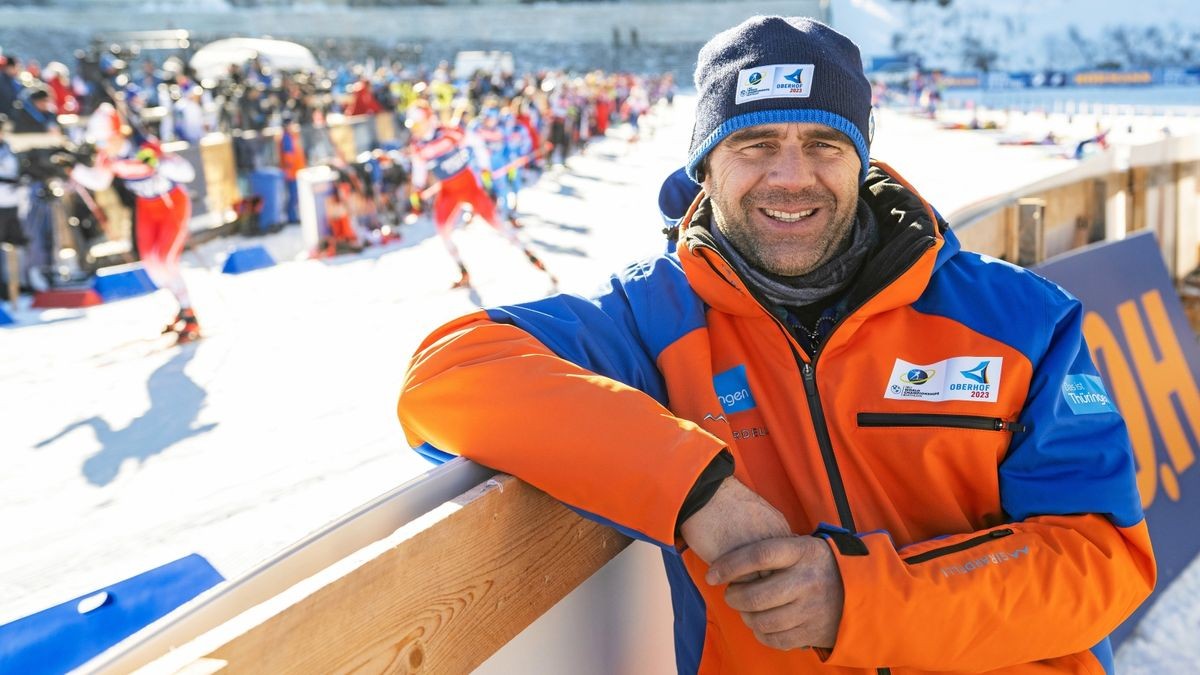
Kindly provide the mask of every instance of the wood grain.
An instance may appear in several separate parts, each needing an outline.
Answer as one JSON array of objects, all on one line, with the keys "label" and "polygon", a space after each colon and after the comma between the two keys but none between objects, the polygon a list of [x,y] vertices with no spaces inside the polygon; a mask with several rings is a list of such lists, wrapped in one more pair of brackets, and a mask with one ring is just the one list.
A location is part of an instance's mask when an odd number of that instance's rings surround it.
[{"label": "wood grain", "polygon": [[146,667],[146,672],[173,672],[224,661],[223,673],[465,673],[476,667],[628,545],[629,539],[604,526],[585,520],[534,488],[510,476],[500,475],[253,609]]}]

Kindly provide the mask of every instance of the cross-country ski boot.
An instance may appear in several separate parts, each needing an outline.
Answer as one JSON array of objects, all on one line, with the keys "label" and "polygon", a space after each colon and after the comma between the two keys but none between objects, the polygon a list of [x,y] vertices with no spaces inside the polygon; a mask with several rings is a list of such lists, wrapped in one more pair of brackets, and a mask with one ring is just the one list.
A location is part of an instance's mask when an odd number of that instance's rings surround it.
[{"label": "cross-country ski boot", "polygon": [[451,290],[470,287],[470,275],[464,265],[460,264],[459,266],[461,275],[459,280],[452,285]]},{"label": "cross-country ski boot", "polygon": [[180,315],[180,322],[179,326],[176,330],[177,334],[177,344],[185,344],[195,341],[201,337],[200,327],[197,319],[193,311],[190,308],[181,310]]},{"label": "cross-country ski boot", "polygon": [[173,320],[168,323],[162,328],[161,333],[163,335],[170,333],[177,333],[182,326],[185,320],[185,310],[181,309],[177,314]]}]

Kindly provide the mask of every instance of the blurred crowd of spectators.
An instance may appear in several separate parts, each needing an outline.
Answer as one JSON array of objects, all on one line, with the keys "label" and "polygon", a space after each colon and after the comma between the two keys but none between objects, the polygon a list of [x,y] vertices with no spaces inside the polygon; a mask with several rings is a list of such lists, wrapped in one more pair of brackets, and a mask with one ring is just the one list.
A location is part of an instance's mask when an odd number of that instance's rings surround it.
[{"label": "blurred crowd of spectators", "polygon": [[452,73],[446,61],[432,69],[393,62],[380,65],[357,63],[336,64],[313,72],[279,72],[260,59],[230,65],[223,77],[200,80],[190,66],[176,55],[157,62],[146,57],[132,63],[109,53],[90,55],[80,52],[75,70],[58,61],[42,65],[33,60],[22,61],[18,55],[4,53],[0,45],[0,113],[11,120],[13,133],[52,131],[59,115],[88,115],[104,102],[112,103],[137,127],[151,130],[162,140],[196,141],[208,132],[259,131],[293,122],[321,126],[330,114],[358,115],[392,112],[400,115],[417,98],[426,98],[447,118],[475,110],[490,95],[508,100],[520,96],[545,117],[568,116],[581,123],[616,114],[626,119],[660,98],[673,96],[675,85],[670,75],[650,78],[596,71],[576,76],[550,70],[519,75],[509,72]]},{"label": "blurred crowd of spectators", "polygon": [[[636,141],[640,119],[659,99],[672,100],[676,89],[671,76],[649,77],[595,71],[577,74],[558,71],[455,73],[445,61],[432,68],[385,61],[331,64],[305,72],[275,70],[263,58],[230,65],[220,77],[202,79],[179,57],[125,59],[114,53],[80,53],[74,70],[61,62],[42,64],[5,53],[0,45],[0,116],[10,134],[57,133],[79,144],[86,144],[87,118],[106,103],[119,113],[120,125],[134,147],[151,137],[164,141],[181,140],[194,144],[207,134],[221,132],[238,140],[270,128],[318,130],[328,126],[331,116],[389,115],[398,134],[387,149],[390,163],[405,167],[405,113],[419,100],[427,101],[442,123],[467,129],[483,107],[504,107],[523,119],[534,141],[527,171],[538,171],[550,164],[562,164],[594,137],[605,135],[613,122],[627,122],[631,129],[626,138]],[[45,188],[46,175],[14,177],[1,185],[7,232],[26,235],[7,237],[17,246],[48,246],[45,222],[30,223],[26,217],[37,203],[21,205],[22,224],[15,225],[14,194],[20,184],[28,185],[21,196],[30,203],[59,194]],[[352,173],[362,157],[341,157],[330,143],[305,145],[306,134],[283,134],[289,148],[274,155],[282,165],[289,157],[297,167],[324,162]],[[295,166],[283,167],[292,194],[288,210],[294,220]],[[31,259],[53,261],[56,252],[47,250]],[[103,228],[92,227],[90,236],[103,236]]]}]

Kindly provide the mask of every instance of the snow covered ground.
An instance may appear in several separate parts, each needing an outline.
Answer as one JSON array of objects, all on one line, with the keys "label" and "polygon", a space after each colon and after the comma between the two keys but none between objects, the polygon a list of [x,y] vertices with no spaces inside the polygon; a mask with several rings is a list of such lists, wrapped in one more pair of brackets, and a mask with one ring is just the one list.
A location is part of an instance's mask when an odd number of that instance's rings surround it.
[{"label": "snow covered ground", "polygon": [[[186,274],[208,338],[180,349],[152,338],[174,309],[162,293],[83,310],[19,311],[17,328],[0,329],[0,524],[0,624],[194,552],[202,554],[228,579],[315,529],[427,468],[425,462],[406,449],[393,408],[408,357],[432,327],[471,309],[538,297],[550,291],[546,279],[485,225],[475,222],[457,235],[472,274],[476,290],[447,290],[457,274],[428,223],[417,223],[400,244],[328,261],[302,260],[297,227],[260,240],[282,264],[240,276],[220,275],[220,262],[241,239],[216,240],[185,254]],[[691,126],[690,99],[682,97],[675,108],[658,113],[655,133],[630,146],[619,130],[570,161],[570,170],[553,170],[522,194],[524,232],[569,292],[587,293],[623,263],[663,249],[656,200],[659,183],[684,157]],[[987,134],[939,131],[932,122],[884,112],[879,117],[872,155],[889,161],[947,215],[982,198],[1069,168],[1073,164],[1030,147],[1000,147]],[[1194,672],[1200,669],[1200,566],[1193,565],[1118,657],[1122,672]]]},{"label": "snow covered ground", "polygon": [[[298,227],[261,240],[282,265],[237,276],[219,274],[221,261],[241,239],[215,240],[183,256],[193,301],[208,338],[180,349],[152,339],[174,311],[164,292],[83,310],[23,310],[15,316],[22,326],[0,332],[0,410],[3,416],[0,448],[0,624],[196,551],[206,557],[225,577],[233,577],[279,549],[427,468],[427,463],[408,449],[395,418],[395,403],[408,359],[422,337],[438,324],[476,308],[538,297],[550,291],[547,279],[491,229],[477,221],[456,236],[477,290],[447,290],[458,274],[427,221],[408,229],[401,244],[327,261],[294,260],[300,252]],[[635,147],[616,137],[599,143],[521,194],[526,235],[568,291],[587,293],[624,262],[654,254],[664,247],[656,204],[658,187],[672,161],[686,150],[691,116],[680,110],[678,121]]]}]

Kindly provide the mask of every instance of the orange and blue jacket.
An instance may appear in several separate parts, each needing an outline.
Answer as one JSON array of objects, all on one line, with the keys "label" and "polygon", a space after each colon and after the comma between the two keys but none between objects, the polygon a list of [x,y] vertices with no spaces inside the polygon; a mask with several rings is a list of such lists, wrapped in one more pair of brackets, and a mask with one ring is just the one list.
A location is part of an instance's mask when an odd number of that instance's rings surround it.
[{"label": "orange and blue jacket", "polygon": [[[1026,270],[964,250],[934,210],[885,165],[875,163],[861,192],[880,224],[882,242],[849,294],[848,310],[811,356],[746,286],[704,235],[702,196],[685,219],[678,251],[626,268],[594,299],[565,295],[477,312],[443,326],[426,339],[414,357],[399,401],[399,416],[410,444],[435,461],[457,454],[519,477],[579,511],[661,547],[674,606],[676,661],[680,673],[812,673],[915,672],[1097,673],[1114,671],[1108,636],[1153,590],[1155,565],[1137,491],[1129,437],[1099,378],[1081,333],[1082,306],[1062,289]],[[842,619],[833,649],[780,651],[762,646],[723,599],[724,587],[705,584],[706,565],[677,538],[676,516],[699,475],[724,448],[733,453],[736,477],[784,513],[794,532],[826,537],[837,561],[845,593]]]},{"label": "orange and blue jacket", "polygon": [[298,172],[307,166],[305,153],[301,143],[299,134],[289,129],[285,128],[281,133],[278,140],[279,164],[286,181],[297,181]]}]

